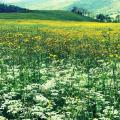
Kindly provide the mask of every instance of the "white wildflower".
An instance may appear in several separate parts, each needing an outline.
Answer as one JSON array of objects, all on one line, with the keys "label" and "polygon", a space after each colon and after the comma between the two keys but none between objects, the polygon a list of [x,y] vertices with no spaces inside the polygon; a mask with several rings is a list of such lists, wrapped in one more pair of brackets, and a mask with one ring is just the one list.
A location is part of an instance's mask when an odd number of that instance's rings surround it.
[{"label": "white wildflower", "polygon": [[47,90],[55,87],[56,84],[54,79],[52,80],[50,80],[46,82],[46,83],[42,85],[42,89],[45,90]]}]

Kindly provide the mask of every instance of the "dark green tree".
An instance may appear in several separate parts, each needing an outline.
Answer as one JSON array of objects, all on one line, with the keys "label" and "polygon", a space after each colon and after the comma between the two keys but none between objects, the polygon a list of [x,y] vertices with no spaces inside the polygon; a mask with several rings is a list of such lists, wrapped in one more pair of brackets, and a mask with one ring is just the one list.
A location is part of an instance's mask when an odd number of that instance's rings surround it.
[{"label": "dark green tree", "polygon": [[103,14],[98,14],[96,17],[97,20],[101,22],[105,22],[106,20],[106,16]]},{"label": "dark green tree", "polygon": [[116,18],[116,22],[120,22],[120,15],[117,15]]},{"label": "dark green tree", "polygon": [[28,12],[30,10],[23,8],[17,6],[11,5],[1,4],[0,2],[0,12],[3,13],[16,12]]}]

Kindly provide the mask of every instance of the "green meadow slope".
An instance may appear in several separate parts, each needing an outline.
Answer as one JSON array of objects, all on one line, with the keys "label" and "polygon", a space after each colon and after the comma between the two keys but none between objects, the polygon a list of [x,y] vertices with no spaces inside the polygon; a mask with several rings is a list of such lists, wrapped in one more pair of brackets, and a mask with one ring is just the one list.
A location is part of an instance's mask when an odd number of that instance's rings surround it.
[{"label": "green meadow slope", "polygon": [[82,16],[66,11],[56,10],[43,10],[39,11],[32,11],[28,13],[0,13],[0,19],[33,19],[48,20],[62,20],[77,21],[95,21],[91,18]]}]

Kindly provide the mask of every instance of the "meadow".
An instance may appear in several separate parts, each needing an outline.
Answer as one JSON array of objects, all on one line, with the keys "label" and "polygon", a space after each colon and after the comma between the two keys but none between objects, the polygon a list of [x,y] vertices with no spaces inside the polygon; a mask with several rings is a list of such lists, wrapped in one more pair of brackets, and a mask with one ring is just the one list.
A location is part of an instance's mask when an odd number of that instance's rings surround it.
[{"label": "meadow", "polygon": [[6,20],[2,19],[4,20],[0,20],[0,120],[120,120],[120,23],[108,23],[86,22],[59,21],[39,20]]}]

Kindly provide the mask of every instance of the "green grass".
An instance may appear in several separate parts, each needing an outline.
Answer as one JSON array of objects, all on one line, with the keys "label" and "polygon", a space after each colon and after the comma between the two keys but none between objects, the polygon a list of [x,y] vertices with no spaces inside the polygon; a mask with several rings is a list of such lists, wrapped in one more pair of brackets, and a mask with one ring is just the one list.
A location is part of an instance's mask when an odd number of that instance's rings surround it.
[{"label": "green grass", "polygon": [[0,13],[0,19],[33,19],[48,20],[63,20],[67,21],[65,20],[69,21],[67,20],[72,21],[94,21],[92,18],[81,16],[67,11],[53,10],[52,11],[48,10],[43,10],[39,11],[32,11],[28,13]]}]

